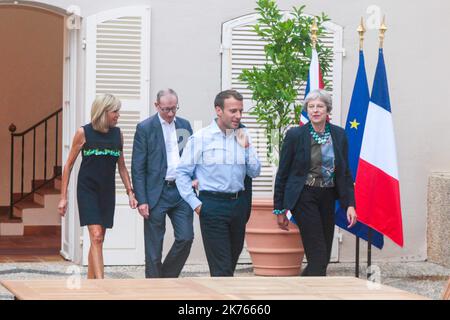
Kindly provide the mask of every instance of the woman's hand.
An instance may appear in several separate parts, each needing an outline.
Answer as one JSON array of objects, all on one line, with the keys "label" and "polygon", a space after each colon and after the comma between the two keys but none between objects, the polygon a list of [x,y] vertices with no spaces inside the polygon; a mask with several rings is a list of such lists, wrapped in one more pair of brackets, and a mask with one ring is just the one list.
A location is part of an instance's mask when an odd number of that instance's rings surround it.
[{"label": "woman's hand", "polygon": [[132,209],[136,209],[138,205],[138,201],[137,201],[133,192],[131,192],[128,194],[129,200],[129,204]]},{"label": "woman's hand", "polygon": [[58,213],[62,216],[60,217],[64,217],[66,212],[67,208],[68,201],[65,199],[61,199],[58,205]]},{"label": "woman's hand", "polygon": [[280,229],[288,231],[289,230],[288,226],[289,222],[289,220],[286,215],[286,213],[282,214],[278,214],[277,217],[277,222]]},{"label": "woman's hand", "polygon": [[350,228],[354,226],[356,224],[357,220],[357,215],[354,207],[350,206],[347,210],[347,219],[349,223],[348,228]]}]

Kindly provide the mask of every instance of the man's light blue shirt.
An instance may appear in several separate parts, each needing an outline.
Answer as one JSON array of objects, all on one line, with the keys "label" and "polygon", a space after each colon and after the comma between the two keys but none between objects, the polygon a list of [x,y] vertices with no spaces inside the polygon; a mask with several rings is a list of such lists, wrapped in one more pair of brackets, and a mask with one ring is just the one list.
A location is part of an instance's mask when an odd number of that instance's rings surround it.
[{"label": "man's light blue shirt", "polygon": [[[192,187],[192,176],[199,180],[199,191],[210,191],[232,193],[244,190],[244,181],[246,174],[253,178],[259,176],[261,168],[257,155],[250,141],[250,146],[245,148],[238,144],[235,130],[229,130],[226,135],[218,126],[215,119],[209,126],[198,131],[190,137],[185,147],[176,171],[176,181],[177,187],[182,198],[194,209],[201,205],[201,201],[197,197]],[[247,131],[247,136],[250,137]]]}]

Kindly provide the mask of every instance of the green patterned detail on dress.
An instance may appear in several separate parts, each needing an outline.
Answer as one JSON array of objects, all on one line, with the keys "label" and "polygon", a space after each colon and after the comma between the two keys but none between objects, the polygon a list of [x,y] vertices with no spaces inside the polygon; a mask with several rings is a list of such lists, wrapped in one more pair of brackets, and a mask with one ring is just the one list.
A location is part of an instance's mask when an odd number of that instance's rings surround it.
[{"label": "green patterned detail on dress", "polygon": [[83,150],[83,155],[85,156],[89,156],[93,155],[98,156],[111,156],[120,157],[121,153],[121,151],[120,150],[116,150],[104,149],[103,150],[99,149],[86,149],[88,150]]}]

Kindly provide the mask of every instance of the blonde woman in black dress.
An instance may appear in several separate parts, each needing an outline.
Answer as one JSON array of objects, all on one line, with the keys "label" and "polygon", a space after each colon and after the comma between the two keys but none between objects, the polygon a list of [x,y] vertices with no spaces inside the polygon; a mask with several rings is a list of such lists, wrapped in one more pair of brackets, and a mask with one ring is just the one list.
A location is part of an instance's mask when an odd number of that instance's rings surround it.
[{"label": "blonde woman in black dress", "polygon": [[79,172],[77,186],[77,199],[79,211],[80,225],[88,227],[90,239],[90,247],[88,261],[88,279],[104,279],[103,246],[106,230],[113,227],[115,203],[115,174],[117,164],[120,176],[126,188],[130,207],[134,209],[137,205],[128,171],[126,167],[122,150],[123,144],[123,137],[117,125],[121,101],[109,93],[96,97],[91,110],[91,123],[79,128],[75,134],[70,152],[64,168],[62,178],[61,199],[58,206],[59,213],[64,217],[67,207],[67,190],[71,171],[78,155],[82,150],[82,161]]}]

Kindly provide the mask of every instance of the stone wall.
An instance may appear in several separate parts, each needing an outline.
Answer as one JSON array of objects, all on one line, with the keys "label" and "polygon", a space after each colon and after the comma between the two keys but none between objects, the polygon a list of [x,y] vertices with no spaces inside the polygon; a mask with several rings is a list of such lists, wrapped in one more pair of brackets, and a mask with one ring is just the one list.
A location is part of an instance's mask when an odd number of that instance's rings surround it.
[{"label": "stone wall", "polygon": [[427,234],[427,241],[428,261],[450,267],[450,173],[434,173],[429,177],[428,188],[428,201]]}]

